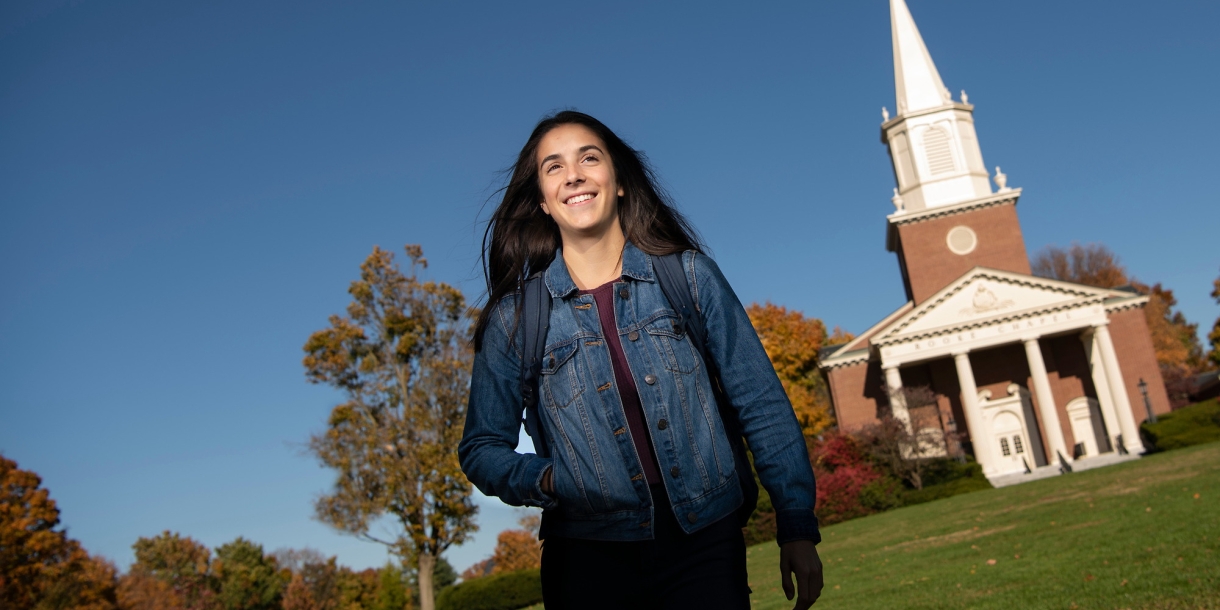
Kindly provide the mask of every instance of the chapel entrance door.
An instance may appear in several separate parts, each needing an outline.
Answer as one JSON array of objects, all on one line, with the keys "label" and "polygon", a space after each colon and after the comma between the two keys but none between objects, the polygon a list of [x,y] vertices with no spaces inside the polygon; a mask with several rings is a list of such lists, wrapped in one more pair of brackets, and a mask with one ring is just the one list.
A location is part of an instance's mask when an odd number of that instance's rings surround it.
[{"label": "chapel entrance door", "polygon": [[992,421],[993,443],[992,448],[996,457],[998,474],[1005,474],[1025,472],[1028,467],[1032,468],[1033,460],[1030,450],[1029,438],[1023,419],[1019,413],[1006,409],[995,414]]}]

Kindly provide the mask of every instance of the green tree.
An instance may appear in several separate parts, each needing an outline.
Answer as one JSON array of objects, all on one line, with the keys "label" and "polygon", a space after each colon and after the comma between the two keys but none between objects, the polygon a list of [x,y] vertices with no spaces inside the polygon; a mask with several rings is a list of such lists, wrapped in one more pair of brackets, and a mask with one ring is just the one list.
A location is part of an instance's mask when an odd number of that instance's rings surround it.
[{"label": "green tree", "polygon": [[[326,432],[311,437],[309,447],[322,463],[338,471],[334,488],[315,502],[317,518],[342,531],[386,545],[393,554],[418,569],[422,610],[434,610],[433,572],[440,554],[453,545],[462,543],[476,528],[474,521],[477,508],[470,499],[472,487],[459,468],[457,453],[468,395],[471,359],[471,315],[461,291],[447,284],[421,280],[417,275],[427,264],[420,246],[409,245],[410,274],[403,274],[391,253],[376,247],[361,266],[360,278],[350,285],[347,316],[331,315],[329,328],[312,333],[304,347],[308,381],[331,385],[344,393],[346,400],[332,410]],[[390,536],[371,533],[370,526],[384,516],[392,517],[398,527]]]},{"label": "green tree", "polygon": [[[439,596],[442,591],[457,582],[459,575],[444,556],[438,558],[434,565],[432,579],[435,595]],[[419,571],[409,569],[404,572],[407,578],[408,587],[415,603],[421,603],[419,580]]]},{"label": "green tree", "polygon": [[371,610],[404,610],[408,605],[410,597],[404,573],[401,569],[391,563],[387,563],[379,572],[377,589],[375,601]]},{"label": "green tree", "polygon": [[238,539],[216,548],[214,566],[218,584],[218,596],[220,604],[227,610],[273,610],[279,607],[283,590],[286,584],[279,573],[274,559],[265,555],[262,546],[238,536]]}]

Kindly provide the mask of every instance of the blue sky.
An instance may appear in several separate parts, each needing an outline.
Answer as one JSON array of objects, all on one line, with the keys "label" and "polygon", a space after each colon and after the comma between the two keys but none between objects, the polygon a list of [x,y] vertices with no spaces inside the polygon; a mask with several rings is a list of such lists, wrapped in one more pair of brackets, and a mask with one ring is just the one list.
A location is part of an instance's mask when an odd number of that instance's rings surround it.
[{"label": "blue sky", "polygon": [[[0,14],[0,453],[43,476],[71,533],[89,549],[127,566],[135,538],[173,529],[214,547],[242,535],[269,548],[312,546],[355,568],[385,563],[383,549],[339,534],[311,519],[311,502],[332,480],[302,449],[339,396],[304,380],[301,345],[347,303],[346,288],[374,244],[400,252],[404,243],[422,243],[433,279],[457,284],[472,298],[482,292],[477,250],[487,201],[535,122],[548,111],[572,106],[595,115],[649,155],[681,207],[697,225],[744,302],[770,300],[858,333],[904,301],[897,265],[882,241],[893,178],[879,135],[880,107],[894,107],[887,1],[848,2],[612,3],[4,2]],[[1220,311],[1208,294],[1219,270],[1215,101],[1220,97],[1220,4],[1208,2],[910,0],[911,9],[948,88],[970,94],[985,161],[1025,191],[1018,209],[1030,252],[1049,244],[1106,242],[1139,279],[1172,287],[1189,319],[1208,329]],[[448,556],[459,570],[491,553],[496,533],[515,522],[514,510],[482,498],[481,533]]]}]

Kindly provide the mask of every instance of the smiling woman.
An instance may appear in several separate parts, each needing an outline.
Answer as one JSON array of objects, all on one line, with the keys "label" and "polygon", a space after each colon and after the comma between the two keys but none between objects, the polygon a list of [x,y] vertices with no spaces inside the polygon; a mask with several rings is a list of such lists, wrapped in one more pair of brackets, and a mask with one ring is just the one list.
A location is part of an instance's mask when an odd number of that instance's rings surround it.
[{"label": "smiling woman", "polygon": [[[459,456],[464,472],[480,490],[509,504],[542,507],[542,582],[547,608],[750,608],[741,524],[754,508],[742,480],[752,480],[738,447],[743,434],[776,510],[783,585],[790,599],[799,589],[798,609],[811,605],[822,589],[813,475],[798,421],[744,310],[716,265],[704,255],[691,227],[665,200],[643,158],[594,117],[567,110],[540,121],[520,153],[509,183],[484,237],[484,262],[490,298],[477,323],[470,401]],[[550,297],[536,386],[524,387],[523,284],[536,275]],[[526,395],[538,397],[538,455],[515,453]],[[670,289],[687,291],[697,312],[672,304]],[[697,316],[705,332],[692,330],[687,316]]]},{"label": "smiling woman", "polygon": [[[558,227],[565,247],[583,250],[596,246],[604,236],[612,239],[605,247],[622,246],[623,234],[618,224],[619,216],[618,210],[619,198],[625,194],[616,182],[614,169],[605,151],[606,145],[593,131],[579,124],[565,124],[555,128],[545,135],[539,144],[538,155],[545,155],[540,162],[540,186],[543,197],[541,209],[553,219]],[[586,285],[576,276],[577,287],[586,289],[598,284]]]}]

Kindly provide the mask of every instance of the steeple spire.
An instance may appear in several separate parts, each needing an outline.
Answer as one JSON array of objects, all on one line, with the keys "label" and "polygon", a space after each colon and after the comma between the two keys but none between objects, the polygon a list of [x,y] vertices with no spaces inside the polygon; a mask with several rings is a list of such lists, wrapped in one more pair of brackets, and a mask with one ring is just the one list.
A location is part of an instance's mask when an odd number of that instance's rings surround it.
[{"label": "steeple spire", "polygon": [[992,195],[988,174],[974,128],[972,111],[974,107],[963,98],[960,103],[952,99],[933,62],[904,0],[890,0],[896,92],[898,111],[892,118],[883,110],[882,142],[888,145],[899,190],[895,199],[896,216],[975,200]]},{"label": "steeple spire", "polygon": [[904,0],[891,0],[892,41],[895,71],[895,80],[898,116],[902,116],[912,112],[938,107],[952,102],[951,98],[932,60],[909,10]]}]

